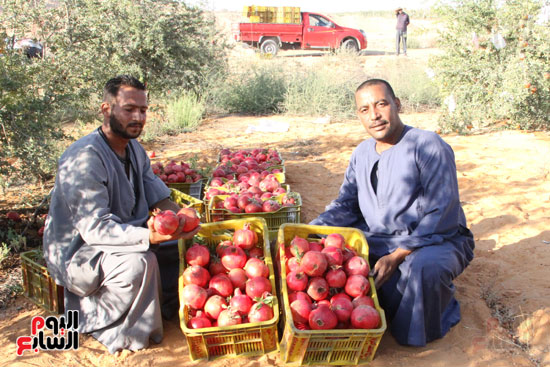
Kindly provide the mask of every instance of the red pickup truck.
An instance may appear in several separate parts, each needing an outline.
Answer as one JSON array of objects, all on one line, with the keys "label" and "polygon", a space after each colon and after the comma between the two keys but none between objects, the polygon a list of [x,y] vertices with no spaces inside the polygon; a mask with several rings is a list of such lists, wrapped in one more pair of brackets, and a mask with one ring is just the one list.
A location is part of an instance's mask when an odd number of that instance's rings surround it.
[{"label": "red pickup truck", "polygon": [[301,12],[301,24],[277,23],[238,23],[238,29],[235,29],[235,40],[246,43],[255,47],[259,47],[262,53],[267,54],[276,55],[279,49],[332,49],[342,48],[357,51],[367,48],[367,43],[366,33],[362,30],[343,27],[338,25],[327,16],[315,13],[307,12]]}]

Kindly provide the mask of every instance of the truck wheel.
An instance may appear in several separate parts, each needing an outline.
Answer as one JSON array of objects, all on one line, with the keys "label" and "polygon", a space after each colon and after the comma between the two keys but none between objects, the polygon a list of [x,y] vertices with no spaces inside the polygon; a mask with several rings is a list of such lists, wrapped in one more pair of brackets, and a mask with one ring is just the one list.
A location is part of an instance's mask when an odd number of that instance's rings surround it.
[{"label": "truck wheel", "polygon": [[359,50],[359,48],[357,42],[353,39],[348,39],[343,42],[342,43],[341,47],[342,49],[347,51],[358,52]]},{"label": "truck wheel", "polygon": [[278,44],[275,40],[271,39],[268,39],[261,43],[260,49],[262,54],[270,54],[274,57],[278,52],[279,48]]}]

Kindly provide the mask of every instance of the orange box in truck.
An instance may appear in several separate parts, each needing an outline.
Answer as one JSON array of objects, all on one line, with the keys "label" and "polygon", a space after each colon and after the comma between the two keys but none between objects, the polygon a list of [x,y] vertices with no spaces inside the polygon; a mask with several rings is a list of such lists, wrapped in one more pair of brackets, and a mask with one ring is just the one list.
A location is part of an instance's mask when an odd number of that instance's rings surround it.
[{"label": "orange box in truck", "polygon": [[246,43],[255,47],[259,47],[261,53],[275,56],[280,49],[301,49],[305,50],[318,49],[336,49],[340,48],[357,51],[362,50],[367,48],[367,38],[364,31],[340,26],[327,16],[316,13],[306,12],[301,12],[301,23],[239,23],[234,35],[236,41]]}]

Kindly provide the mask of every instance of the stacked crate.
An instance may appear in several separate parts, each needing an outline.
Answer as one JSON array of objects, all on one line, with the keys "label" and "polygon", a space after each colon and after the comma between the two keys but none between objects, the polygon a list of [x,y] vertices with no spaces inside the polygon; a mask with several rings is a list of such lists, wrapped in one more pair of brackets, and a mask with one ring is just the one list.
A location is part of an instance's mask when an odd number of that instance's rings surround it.
[{"label": "stacked crate", "polygon": [[[270,172],[274,168],[277,172],[272,174],[287,193],[292,193],[288,196],[294,199],[294,205],[283,205],[286,199],[284,194],[277,194],[269,199],[277,201],[281,206],[278,210],[270,212],[257,212],[253,213],[235,212],[223,207],[223,201],[231,194],[243,192],[238,186],[228,187],[211,185],[213,177],[210,178],[205,188],[204,204],[207,222],[216,222],[234,219],[242,219],[250,217],[258,217],[262,218],[267,222],[269,239],[274,240],[277,236],[278,231],[280,226],[285,223],[300,223],[300,216],[302,201],[299,193],[292,192],[290,187],[286,182],[284,161],[277,150],[276,152],[281,161],[277,162],[265,169]],[[227,183],[231,178],[238,179],[238,174],[232,174],[228,172],[228,177],[217,177],[223,184]],[[218,166],[212,172],[216,172],[218,168],[225,166],[221,161],[222,157],[221,151],[218,160]],[[245,149],[250,152],[261,149]]]},{"label": "stacked crate", "polygon": [[250,23],[283,23],[296,24],[301,23],[301,16],[300,7],[275,7],[257,6],[253,5],[251,6],[244,6],[243,13],[243,17],[248,18]]}]

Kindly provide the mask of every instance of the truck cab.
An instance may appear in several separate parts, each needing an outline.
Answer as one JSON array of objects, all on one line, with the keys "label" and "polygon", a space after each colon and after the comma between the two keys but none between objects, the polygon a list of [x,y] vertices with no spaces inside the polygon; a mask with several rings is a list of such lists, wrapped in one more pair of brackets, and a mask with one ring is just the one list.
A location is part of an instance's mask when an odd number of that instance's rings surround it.
[{"label": "truck cab", "polygon": [[302,48],[307,49],[336,49],[341,47],[352,50],[358,51],[367,47],[366,35],[363,31],[340,26],[327,16],[315,13],[306,12],[302,13],[303,35]]}]

